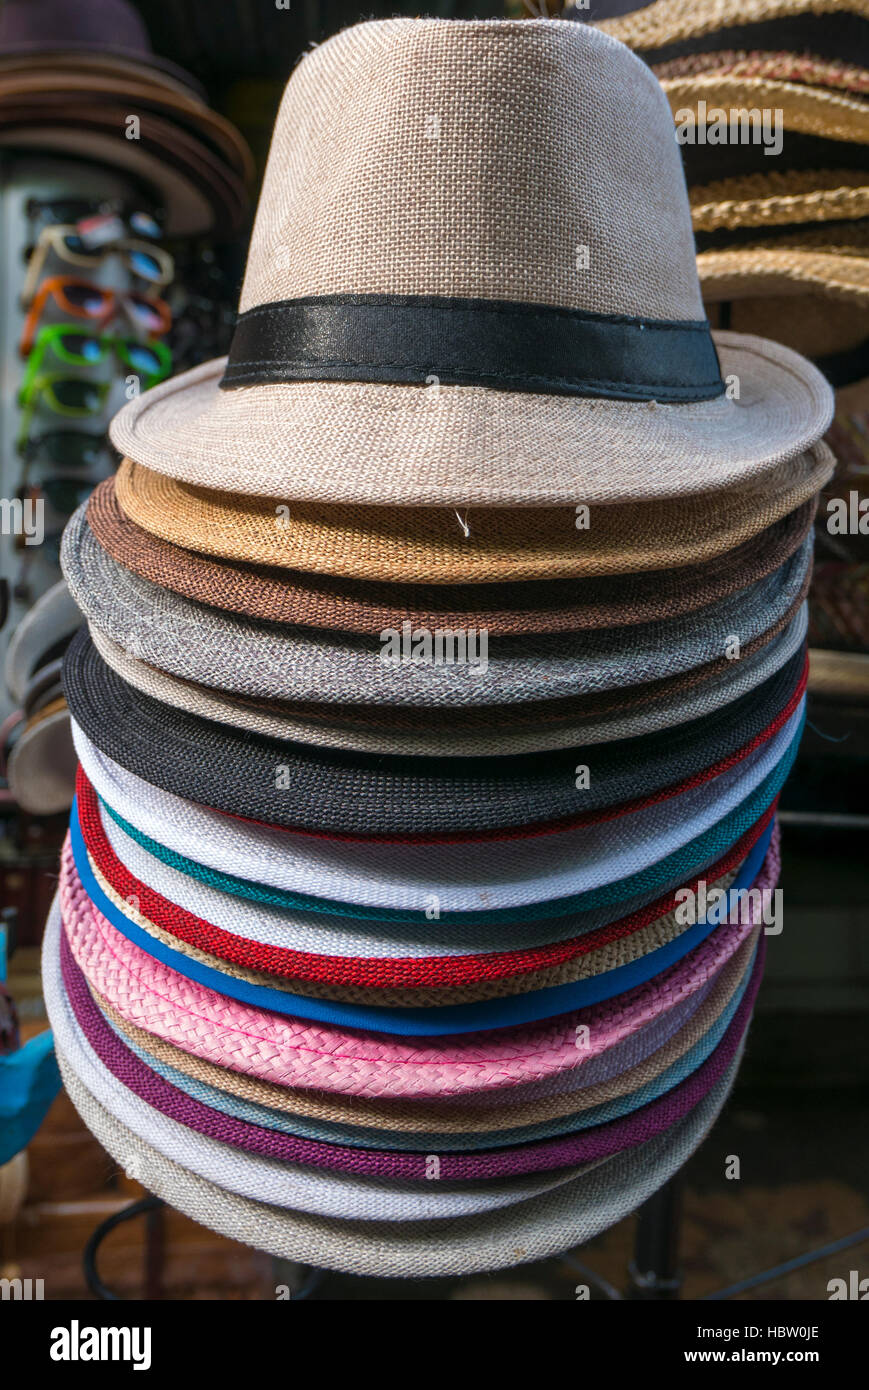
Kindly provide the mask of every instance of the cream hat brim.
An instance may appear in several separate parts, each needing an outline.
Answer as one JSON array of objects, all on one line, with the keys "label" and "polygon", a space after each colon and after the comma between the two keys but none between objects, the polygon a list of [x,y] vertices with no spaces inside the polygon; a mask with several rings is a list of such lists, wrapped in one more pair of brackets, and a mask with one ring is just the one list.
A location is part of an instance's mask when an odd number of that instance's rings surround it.
[{"label": "cream hat brim", "polygon": [[301,382],[249,386],[223,391],[219,387],[226,360],[213,360],[165,382],[127,404],[113,420],[110,432],[115,448],[144,466],[190,484],[276,499],[352,504],[502,507],[637,502],[741,487],[810,447],[825,431],[832,417],[834,397],[825,379],[809,362],[779,344],[745,335],[714,333],[724,379],[738,378],[740,397],[677,405],[499,391],[477,386],[415,386],[352,382]]}]

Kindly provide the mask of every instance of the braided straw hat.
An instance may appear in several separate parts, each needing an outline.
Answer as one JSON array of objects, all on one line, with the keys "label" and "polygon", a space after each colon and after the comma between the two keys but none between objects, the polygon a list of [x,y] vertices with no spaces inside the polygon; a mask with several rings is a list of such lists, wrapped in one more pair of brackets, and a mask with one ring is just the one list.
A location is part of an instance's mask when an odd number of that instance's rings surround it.
[{"label": "braided straw hat", "polygon": [[272,142],[229,359],[206,363],[129,402],[112,423],[112,442],[136,463],[196,486],[301,502],[458,507],[556,506],[673,497],[739,486],[804,451],[825,429],[833,409],[828,385],[810,365],[771,342],[710,333],[702,314],[687,198],[668,105],[649,69],[608,36],[584,26],[542,20],[465,22],[398,18],[355,26],[306,54],[287,86]]},{"label": "braided straw hat", "polygon": [[615,37],[656,65],[695,53],[709,53],[738,49],[765,50],[786,48],[830,61],[849,62],[869,38],[869,3],[865,0],[742,0],[737,9],[729,0],[695,0],[689,5],[677,0],[659,0],[626,15],[601,21],[598,28]]}]

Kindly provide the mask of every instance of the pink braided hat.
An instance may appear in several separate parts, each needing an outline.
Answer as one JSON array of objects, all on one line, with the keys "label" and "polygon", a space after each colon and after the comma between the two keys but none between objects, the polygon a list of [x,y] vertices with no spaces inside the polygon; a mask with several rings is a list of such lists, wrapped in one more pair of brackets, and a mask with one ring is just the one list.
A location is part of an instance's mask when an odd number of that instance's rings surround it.
[{"label": "pink braided hat", "polygon": [[[379,1098],[451,1096],[486,1091],[539,1080],[571,1070],[611,1047],[703,986],[724,964],[755,927],[756,922],[720,925],[694,951],[651,981],[593,1007],[530,1025],[436,1040],[387,1038],[377,1034],[311,1025],[231,1000],[182,976],[145,953],[122,936],[93,905],[79,881],[68,839],[63,852],[59,890],[64,928],[75,959],[92,989],[112,1006],[124,1020],[213,1063],[281,1085]],[[774,886],[780,869],[778,828],[754,886],[764,890]],[[589,1034],[577,1034],[583,1024]]]}]

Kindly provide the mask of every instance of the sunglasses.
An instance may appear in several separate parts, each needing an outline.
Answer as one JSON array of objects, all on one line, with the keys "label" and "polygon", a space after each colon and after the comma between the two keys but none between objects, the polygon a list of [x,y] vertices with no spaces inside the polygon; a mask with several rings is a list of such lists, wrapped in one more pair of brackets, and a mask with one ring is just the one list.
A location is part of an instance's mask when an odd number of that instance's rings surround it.
[{"label": "sunglasses", "polygon": [[161,221],[151,213],[139,210],[129,210],[120,199],[50,198],[42,199],[31,197],[25,207],[26,215],[31,222],[38,222],[43,225],[77,223],[89,218],[120,219],[132,235],[158,241],[164,235]]},{"label": "sunglasses", "polygon": [[60,224],[46,227],[41,232],[31,255],[21,295],[22,304],[26,306],[34,294],[48,255],[52,252],[61,259],[78,266],[94,267],[110,256],[119,257],[127,270],[154,285],[166,285],[172,280],[174,273],[174,262],[170,254],[160,247],[123,237],[104,244],[90,245],[76,224]]},{"label": "sunglasses", "polygon": [[96,468],[104,462],[107,451],[106,437],[82,431],[58,430],[48,431],[25,441],[21,452],[26,465],[36,465],[77,469]]},{"label": "sunglasses", "polygon": [[62,416],[76,418],[96,416],[103,411],[113,381],[96,382],[84,377],[71,377],[61,372],[38,375],[31,374],[22,386],[18,401],[23,409],[17,445],[20,449],[25,446],[34,412],[41,405]]},{"label": "sunglasses", "polygon": [[86,280],[71,276],[56,276],[44,281],[33,300],[23,328],[19,349],[23,357],[31,351],[38,322],[48,301],[52,299],[60,310],[71,317],[88,318],[103,326],[119,313],[123,313],[135,329],[150,336],[162,335],[171,327],[172,317],[168,304],[163,299],[150,299],[132,292],[120,291],[92,284]]},{"label": "sunglasses", "polygon": [[30,485],[22,489],[22,501],[25,495],[34,502],[41,498],[48,502],[52,509],[64,516],[70,516],[90,495],[96,484],[96,480],[68,478],[62,475],[56,475],[45,478],[35,485]]},{"label": "sunglasses", "polygon": [[[92,367],[101,364],[113,354],[121,366],[142,377],[142,390],[148,390],[171,372],[172,359],[171,352],[165,344],[159,341],[144,343],[137,339],[120,335],[102,335],[85,328],[62,324],[46,327],[40,330],[29,358],[21,389],[21,399],[26,400],[30,384],[37,378],[46,356],[52,354],[66,364],[81,367]],[[94,384],[82,378],[86,384]]]}]

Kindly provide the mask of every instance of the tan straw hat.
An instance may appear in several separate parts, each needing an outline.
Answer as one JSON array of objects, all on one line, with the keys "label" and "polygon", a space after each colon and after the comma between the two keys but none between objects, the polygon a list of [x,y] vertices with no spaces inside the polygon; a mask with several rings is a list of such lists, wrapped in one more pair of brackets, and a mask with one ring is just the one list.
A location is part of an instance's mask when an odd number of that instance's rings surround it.
[{"label": "tan straw hat", "polygon": [[116,497],[124,513],[139,526],[177,545],[231,559],[356,578],[427,583],[477,582],[613,574],[678,567],[718,556],[751,538],[808,500],[832,474],[833,458],[821,442],[805,454],[778,467],[772,475],[722,497],[715,507],[693,498],[620,507],[591,507],[588,528],[578,530],[574,509],[472,509],[461,515],[444,508],[331,507],[302,503],[276,507],[270,499],[229,494],[195,487],[123,459],[116,478]]},{"label": "tan straw hat", "polygon": [[690,76],[659,79],[678,123],[680,113],[691,112],[696,119],[699,114],[699,103],[704,102],[708,120],[714,110],[735,111],[775,111],[785,133],[783,144],[786,157],[789,132],[822,137],[826,139],[864,144],[869,140],[869,102],[845,93],[765,76],[745,76],[721,70]]},{"label": "tan straw hat", "polygon": [[451,21],[400,18],[358,25],[306,54],[287,86],[273,137],[229,359],[204,364],[129,402],[112,423],[112,440],[134,462],[196,486],[307,503],[435,507],[542,507],[658,499],[741,487],[802,453],[824,432],[832,412],[831,392],[816,369],[777,344],[708,331],[696,275],[690,215],[669,106],[651,72],[621,45],[590,27],[551,21]]},{"label": "tan straw hat", "polygon": [[865,41],[869,11],[867,0],[741,0],[737,7],[729,0],[693,0],[689,5],[680,0],[658,0],[624,16],[602,21],[599,27],[655,63],[692,53],[718,50],[792,48],[825,58],[852,60],[861,34]]}]

